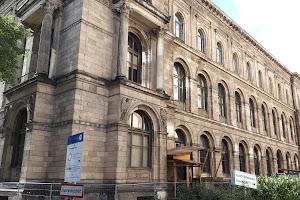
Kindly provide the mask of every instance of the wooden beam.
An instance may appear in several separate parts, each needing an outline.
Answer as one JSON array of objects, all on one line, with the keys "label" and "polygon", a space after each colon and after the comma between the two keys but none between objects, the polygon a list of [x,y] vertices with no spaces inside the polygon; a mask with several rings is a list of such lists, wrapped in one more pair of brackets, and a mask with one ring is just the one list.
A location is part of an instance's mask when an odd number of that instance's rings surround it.
[{"label": "wooden beam", "polygon": [[186,166],[186,177],[187,183],[187,187],[189,187],[189,168],[190,167]]},{"label": "wooden beam", "polygon": [[174,163],[174,196],[176,199],[176,190],[177,176],[177,168]]},{"label": "wooden beam", "polygon": [[216,178],[217,174],[218,171],[221,163],[224,156],[223,152],[221,155],[221,156],[218,166],[214,175],[214,178]]}]

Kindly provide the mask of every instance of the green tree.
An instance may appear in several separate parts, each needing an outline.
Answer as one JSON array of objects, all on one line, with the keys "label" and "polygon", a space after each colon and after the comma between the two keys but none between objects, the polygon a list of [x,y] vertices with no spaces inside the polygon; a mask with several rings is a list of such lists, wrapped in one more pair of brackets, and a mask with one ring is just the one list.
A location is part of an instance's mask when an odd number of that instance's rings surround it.
[{"label": "green tree", "polygon": [[19,56],[24,56],[26,52],[25,50],[18,47],[18,43],[25,38],[28,34],[30,30],[25,28],[21,23],[17,23],[13,21],[13,17],[11,16],[6,17],[0,14],[0,78],[9,84],[14,84],[16,79],[15,74],[18,69],[17,65]]}]

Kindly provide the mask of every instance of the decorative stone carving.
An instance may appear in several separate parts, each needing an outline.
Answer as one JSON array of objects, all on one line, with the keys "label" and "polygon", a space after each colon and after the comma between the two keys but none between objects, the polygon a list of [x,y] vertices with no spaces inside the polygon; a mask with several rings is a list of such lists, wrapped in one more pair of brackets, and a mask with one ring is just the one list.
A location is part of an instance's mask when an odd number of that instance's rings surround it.
[{"label": "decorative stone carving", "polygon": [[34,109],[35,105],[35,95],[33,95],[29,96],[26,100],[27,106],[28,118],[27,122],[32,122],[33,118]]},{"label": "decorative stone carving", "polygon": [[123,97],[121,103],[121,113],[120,120],[121,122],[125,122],[125,117],[127,112],[130,105],[133,101],[133,100],[126,97]]},{"label": "decorative stone carving", "polygon": [[160,114],[162,125],[162,131],[165,131],[166,129],[167,114],[166,110],[162,108],[160,108]]}]

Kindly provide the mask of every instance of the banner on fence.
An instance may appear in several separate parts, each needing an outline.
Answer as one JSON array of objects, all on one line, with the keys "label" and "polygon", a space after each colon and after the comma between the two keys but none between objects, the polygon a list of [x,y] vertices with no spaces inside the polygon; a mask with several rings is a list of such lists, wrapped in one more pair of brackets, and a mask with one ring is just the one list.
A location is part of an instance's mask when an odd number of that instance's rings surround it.
[{"label": "banner on fence", "polygon": [[70,197],[83,198],[84,190],[84,185],[67,184],[61,184],[60,189],[60,191],[59,196],[66,197]]},{"label": "banner on fence", "polygon": [[83,133],[78,133],[80,134],[73,135],[68,137],[68,142],[66,159],[65,176],[64,182],[79,182],[81,179],[81,171],[83,143]]},{"label": "banner on fence", "polygon": [[233,185],[237,185],[246,187],[250,188],[257,189],[257,182],[256,175],[251,174],[235,170],[231,170],[231,184]]}]

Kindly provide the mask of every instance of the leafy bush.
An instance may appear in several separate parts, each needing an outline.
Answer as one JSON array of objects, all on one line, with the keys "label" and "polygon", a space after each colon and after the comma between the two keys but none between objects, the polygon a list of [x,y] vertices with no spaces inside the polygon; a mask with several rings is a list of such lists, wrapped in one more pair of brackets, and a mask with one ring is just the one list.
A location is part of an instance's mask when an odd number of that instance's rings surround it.
[{"label": "leafy bush", "polygon": [[177,192],[179,197],[183,200],[246,200],[300,200],[300,179],[293,177],[289,176],[271,177],[266,177],[260,176],[257,179],[258,185],[257,189],[252,189],[243,187],[235,186],[224,188],[210,186],[206,186],[197,182],[193,182],[188,188],[185,184],[180,184],[177,188]]}]

